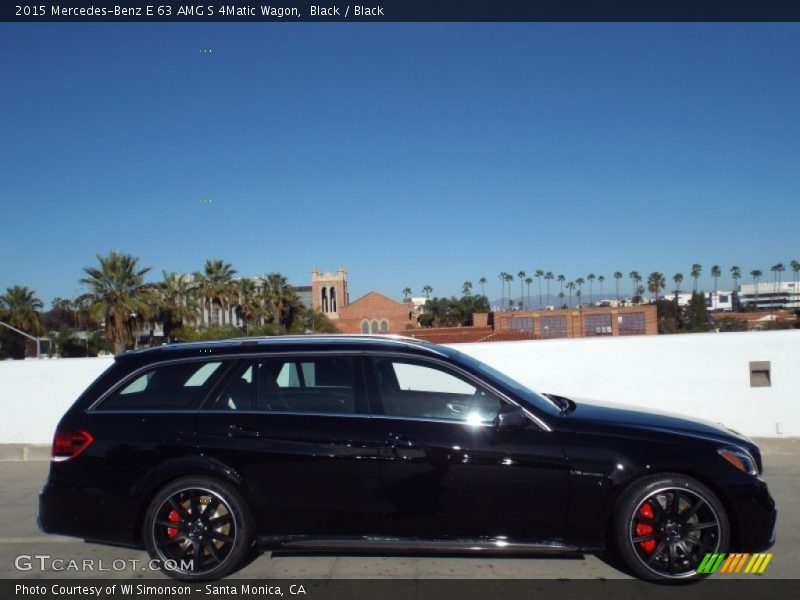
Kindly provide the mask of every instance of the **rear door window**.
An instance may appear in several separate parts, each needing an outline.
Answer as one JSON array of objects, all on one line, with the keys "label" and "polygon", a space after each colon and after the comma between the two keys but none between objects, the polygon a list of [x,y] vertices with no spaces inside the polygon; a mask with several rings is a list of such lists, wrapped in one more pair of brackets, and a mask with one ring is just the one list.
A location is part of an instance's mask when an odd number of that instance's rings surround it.
[{"label": "rear door window", "polygon": [[101,411],[192,410],[197,408],[221,373],[223,361],[212,361],[206,362],[195,361],[159,366],[155,367],[135,376],[106,398],[92,410]]}]

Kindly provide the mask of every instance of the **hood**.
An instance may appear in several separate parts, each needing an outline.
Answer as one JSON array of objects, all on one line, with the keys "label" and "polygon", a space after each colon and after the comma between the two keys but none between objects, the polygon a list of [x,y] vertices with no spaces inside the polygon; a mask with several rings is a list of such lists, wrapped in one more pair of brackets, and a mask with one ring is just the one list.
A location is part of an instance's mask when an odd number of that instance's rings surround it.
[{"label": "hood", "polygon": [[582,421],[586,422],[688,435],[696,437],[711,438],[725,442],[732,442],[750,448],[754,445],[746,436],[727,428],[722,424],[668,412],[621,404],[609,403],[574,398],[575,407],[564,416],[567,421]]}]

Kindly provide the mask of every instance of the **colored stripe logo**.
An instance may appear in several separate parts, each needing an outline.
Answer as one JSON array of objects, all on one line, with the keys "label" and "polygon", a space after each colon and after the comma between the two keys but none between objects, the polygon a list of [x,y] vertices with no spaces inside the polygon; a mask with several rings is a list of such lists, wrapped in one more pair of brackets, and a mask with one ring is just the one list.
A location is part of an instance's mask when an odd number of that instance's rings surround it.
[{"label": "colored stripe logo", "polygon": [[729,574],[736,574],[740,573],[751,574],[762,574],[773,557],[772,553],[765,554],[761,553],[749,554],[751,553],[707,553],[704,557],[697,569],[697,573],[708,574],[720,573]]}]

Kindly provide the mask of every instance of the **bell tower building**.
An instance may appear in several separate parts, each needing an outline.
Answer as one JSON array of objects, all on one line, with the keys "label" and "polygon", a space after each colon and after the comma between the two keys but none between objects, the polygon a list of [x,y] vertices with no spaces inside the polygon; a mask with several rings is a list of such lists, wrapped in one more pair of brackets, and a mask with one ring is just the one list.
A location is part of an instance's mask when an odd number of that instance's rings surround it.
[{"label": "bell tower building", "polygon": [[311,270],[312,308],[320,311],[331,319],[338,319],[338,311],[349,305],[349,293],[347,285],[347,273],[341,265],[335,273],[321,272],[316,266]]}]

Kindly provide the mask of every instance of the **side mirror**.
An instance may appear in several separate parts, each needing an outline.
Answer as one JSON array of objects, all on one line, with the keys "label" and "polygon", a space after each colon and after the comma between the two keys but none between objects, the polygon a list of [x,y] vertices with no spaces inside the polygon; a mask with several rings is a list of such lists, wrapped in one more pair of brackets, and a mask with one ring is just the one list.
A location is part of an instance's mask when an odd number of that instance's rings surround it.
[{"label": "side mirror", "polygon": [[506,404],[499,411],[494,420],[494,427],[499,432],[507,432],[524,428],[528,425],[529,420],[522,408],[516,405],[510,404]]}]

